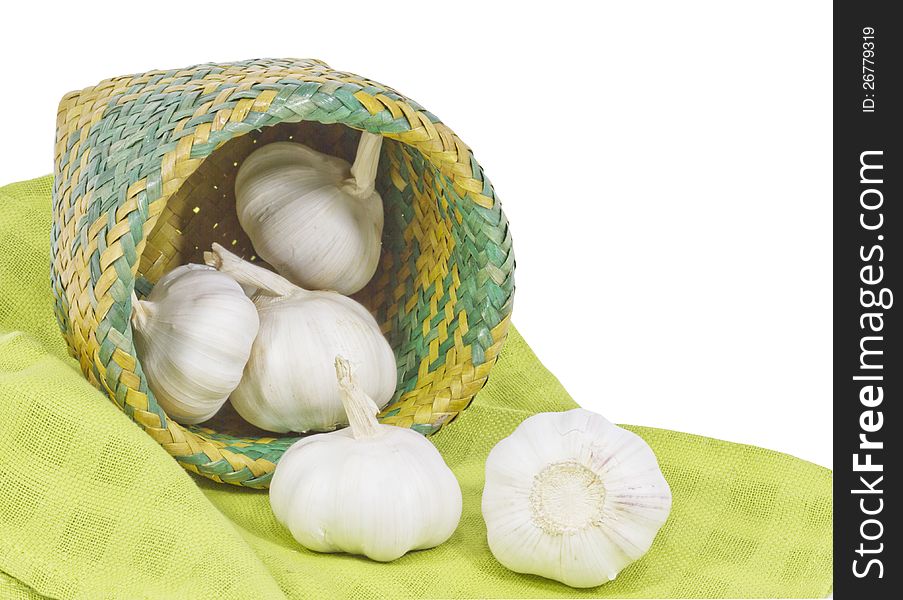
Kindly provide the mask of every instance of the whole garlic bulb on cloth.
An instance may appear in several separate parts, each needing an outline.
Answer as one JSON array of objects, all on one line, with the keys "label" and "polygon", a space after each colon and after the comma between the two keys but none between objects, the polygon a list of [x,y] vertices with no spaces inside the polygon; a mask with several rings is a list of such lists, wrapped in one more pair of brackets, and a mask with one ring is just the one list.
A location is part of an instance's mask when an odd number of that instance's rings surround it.
[{"label": "whole garlic bulb on cloth", "polygon": [[376,420],[377,407],[356,382],[348,362],[337,356],[335,367],[350,425],[347,429],[303,438],[288,449],[278,463],[270,488],[270,503],[277,520],[288,528],[295,539],[308,549],[320,552],[344,552],[363,555],[378,561],[393,561],[409,551],[434,547],[448,539],[456,528],[461,516],[462,496],[457,480],[433,444],[422,435],[410,429],[380,424]]},{"label": "whole garlic bulb on cloth", "polygon": [[132,322],[136,349],[149,385],[159,403],[169,416],[179,423],[192,424],[207,420],[217,412],[240,381],[259,327],[258,315],[254,305],[232,278],[205,265],[187,264],[175,268],[160,279],[143,302],[133,297]]},{"label": "whole garlic bulb on cloth", "polygon": [[373,276],[379,262],[384,217],[382,200],[374,186],[383,136],[362,132],[354,166],[341,159],[321,153],[301,144],[290,142],[270,143],[253,152],[242,164],[237,175],[235,188],[237,216],[258,254],[290,281],[312,290],[334,290],[344,294],[351,294],[363,288]]},{"label": "whole garlic bulb on cloth", "polygon": [[333,360],[336,355],[346,356],[357,368],[361,387],[382,408],[392,399],[397,383],[397,372],[394,354],[373,316],[359,303],[338,293],[329,291],[309,291],[296,286],[277,274],[243,260],[214,243],[212,252],[205,253],[205,261],[246,287],[259,290],[253,297],[260,319],[260,328],[240,383],[231,395],[231,404],[244,419],[260,428],[281,433],[331,430],[348,423],[335,375]]},{"label": "whole garlic bulb on cloth", "polygon": [[657,532],[667,519],[671,505],[670,488],[661,473],[654,453],[640,437],[611,423],[599,415],[582,408],[558,413],[541,413],[528,418],[508,437],[499,442],[488,455],[482,506],[491,551],[502,564],[514,571],[539,575],[576,587],[593,587],[614,579],[619,571],[648,551]]}]

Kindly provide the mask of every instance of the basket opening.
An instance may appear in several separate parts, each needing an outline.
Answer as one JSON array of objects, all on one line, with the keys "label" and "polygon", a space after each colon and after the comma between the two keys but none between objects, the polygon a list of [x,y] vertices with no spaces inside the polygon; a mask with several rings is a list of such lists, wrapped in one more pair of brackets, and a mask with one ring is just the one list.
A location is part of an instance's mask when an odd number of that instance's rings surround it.
[{"label": "basket opening", "polygon": [[[177,266],[191,262],[203,264],[203,254],[215,241],[245,259],[269,267],[257,255],[249,239],[240,226],[235,208],[234,188],[236,175],[244,159],[260,146],[277,141],[293,141],[353,162],[361,132],[344,125],[303,121],[269,126],[234,138],[210,154],[170,198],[148,237],[140,260],[135,287],[139,297],[146,296],[160,277]],[[383,236],[383,255],[376,273],[370,283],[353,297],[373,312],[394,350],[399,364],[399,387],[390,407],[404,392],[405,379],[416,378],[417,364],[412,361],[428,350],[408,348],[412,336],[395,322],[400,310],[416,287],[415,280],[421,279],[421,271],[429,271],[448,260],[448,244],[453,226],[448,202],[442,212],[434,186],[423,183],[442,176],[415,148],[387,139],[384,143],[376,185],[383,198],[386,214]],[[245,423],[228,403],[213,418],[195,428],[205,435],[213,433],[242,437],[276,436]],[[404,233],[413,220],[418,228],[429,229],[439,242],[436,255]],[[408,255],[422,256],[416,264],[404,262]],[[398,190],[400,172],[406,180],[403,191]],[[408,284],[399,288],[398,269]],[[413,209],[418,198],[422,208]]]}]

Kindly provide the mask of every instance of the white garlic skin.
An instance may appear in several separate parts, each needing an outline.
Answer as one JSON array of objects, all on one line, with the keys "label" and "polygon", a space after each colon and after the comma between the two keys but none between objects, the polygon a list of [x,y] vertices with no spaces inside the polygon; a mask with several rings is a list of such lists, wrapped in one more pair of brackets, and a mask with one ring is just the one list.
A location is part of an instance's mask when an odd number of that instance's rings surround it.
[{"label": "white garlic skin", "polygon": [[366,172],[356,180],[348,162],[316,151],[301,144],[290,142],[270,143],[253,152],[241,165],[236,178],[236,208],[239,220],[252,242],[257,253],[286,278],[304,288],[314,290],[334,290],[349,296],[363,288],[374,275],[379,262],[384,217],[382,199],[372,186],[382,137],[364,132],[359,153],[368,153],[360,159],[371,161],[372,173]]},{"label": "white garlic skin", "polygon": [[582,408],[559,413],[541,413],[528,418],[508,437],[499,442],[488,455],[482,506],[491,551],[502,564],[513,571],[538,575],[560,581],[573,587],[593,587],[614,579],[623,568],[647,552],[670,511],[671,493],[651,449],[640,437],[611,423],[599,415]]},{"label": "white garlic skin", "polygon": [[331,430],[348,423],[339,393],[333,362],[335,355],[345,356],[356,365],[361,386],[382,409],[391,399],[397,386],[397,368],[394,354],[372,315],[360,303],[334,292],[301,290],[296,294],[279,298],[256,297],[261,326],[240,383],[231,396],[231,404],[245,420],[265,430],[281,433]]},{"label": "white garlic skin", "polygon": [[260,324],[255,306],[232,278],[204,265],[188,264],[177,267],[162,277],[144,301],[133,302],[132,321],[136,350],[149,385],[157,401],[170,417],[181,424],[194,424],[207,420],[219,410],[239,383]]},{"label": "white garlic skin", "polygon": [[432,443],[414,430],[376,423],[376,408],[365,395],[357,394],[357,400],[344,399],[359,404],[349,409],[351,428],[304,438],[289,448],[279,461],[270,488],[270,503],[276,519],[288,528],[295,539],[308,549],[320,552],[344,552],[361,555],[383,562],[395,560],[409,551],[434,547],[446,541],[457,527],[462,512],[462,494],[456,478]]},{"label": "white garlic skin", "polygon": [[295,443],[280,460],[270,486],[270,502],[277,520],[288,528],[295,539],[307,548],[319,552],[344,552],[361,555],[383,562],[395,560],[409,551],[434,547],[446,541],[456,528],[461,516],[462,497],[459,484],[433,445],[414,430],[379,424],[384,433],[379,437],[367,440],[354,440],[349,429],[311,436]]}]

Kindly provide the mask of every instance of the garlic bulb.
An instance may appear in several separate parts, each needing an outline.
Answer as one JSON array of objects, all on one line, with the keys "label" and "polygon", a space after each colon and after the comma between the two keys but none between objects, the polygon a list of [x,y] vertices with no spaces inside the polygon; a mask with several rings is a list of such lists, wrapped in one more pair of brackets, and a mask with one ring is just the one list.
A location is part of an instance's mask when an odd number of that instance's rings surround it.
[{"label": "garlic bulb", "polygon": [[488,455],[482,506],[491,551],[502,564],[514,571],[539,575],[577,587],[592,587],[614,579],[620,570],[646,552],[669,514],[671,503],[670,489],[659,469],[654,453],[639,436],[614,425],[601,416],[583,409],[574,409],[566,412],[537,414],[527,419],[508,437],[499,442]]},{"label": "garlic bulb", "polygon": [[159,280],[145,301],[133,300],[132,322],[136,349],[149,385],[156,399],[169,416],[181,424],[193,424],[207,420],[216,413],[239,383],[259,326],[256,308],[232,278],[205,265],[187,264],[172,270]]},{"label": "garlic bulb", "polygon": [[359,144],[357,156],[353,166],[339,158],[320,153],[304,145],[291,142],[270,143],[253,152],[242,164],[237,175],[235,191],[238,218],[258,254],[289,280],[308,289],[328,289],[349,295],[363,288],[372,277],[378,265],[384,216],[381,196],[373,189],[383,137],[363,131]]},{"label": "garlic bulb", "polygon": [[244,419],[261,428],[275,432],[329,430],[348,423],[334,373],[333,358],[340,353],[357,365],[361,387],[383,408],[395,393],[397,374],[394,354],[372,315],[360,304],[336,292],[303,290],[275,273],[242,260],[215,243],[212,252],[204,254],[206,262],[234,278],[238,283],[259,290],[254,297],[260,320],[260,328],[240,383],[232,394],[231,403]]},{"label": "garlic bulb", "polygon": [[380,424],[374,419],[378,408],[356,382],[348,361],[336,356],[335,369],[342,392],[342,398],[351,426],[343,430],[303,438],[288,449],[278,463],[270,488],[270,503],[277,520],[288,528],[295,539],[308,549],[320,552],[344,552],[363,555],[378,561],[393,561],[409,551],[434,547],[448,539],[456,528],[461,516],[462,496],[457,480],[436,449],[424,436],[410,429]]}]

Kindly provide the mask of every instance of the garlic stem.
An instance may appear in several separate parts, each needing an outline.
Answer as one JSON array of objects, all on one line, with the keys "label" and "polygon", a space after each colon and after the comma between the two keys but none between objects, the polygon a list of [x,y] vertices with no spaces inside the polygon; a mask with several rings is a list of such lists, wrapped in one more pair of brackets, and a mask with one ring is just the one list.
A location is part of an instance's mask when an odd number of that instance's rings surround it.
[{"label": "garlic stem", "polygon": [[381,434],[376,416],[379,410],[378,406],[358,385],[352,371],[350,361],[336,355],[335,366],[343,406],[346,412],[353,437],[358,440],[376,437]]},{"label": "garlic stem", "polygon": [[383,136],[363,131],[361,135],[355,159],[351,169],[352,180],[347,181],[346,191],[360,198],[369,198],[375,190],[375,182],[379,161]]},{"label": "garlic stem", "polygon": [[135,320],[140,327],[143,327],[147,323],[148,318],[152,316],[156,309],[154,303],[147,301],[140,301],[133,290],[131,295],[133,314]]},{"label": "garlic stem", "polygon": [[227,250],[215,241],[212,245],[212,251],[204,253],[205,264],[233,277],[239,284],[251,286],[268,295],[275,296],[286,296],[307,291],[290,282],[286,279],[275,273],[244,260]]}]

